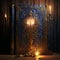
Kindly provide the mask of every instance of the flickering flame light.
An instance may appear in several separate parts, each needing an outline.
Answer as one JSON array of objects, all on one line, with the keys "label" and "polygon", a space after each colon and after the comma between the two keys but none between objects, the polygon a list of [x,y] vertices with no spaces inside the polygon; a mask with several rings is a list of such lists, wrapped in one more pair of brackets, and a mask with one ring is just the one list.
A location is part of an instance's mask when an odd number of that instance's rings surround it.
[{"label": "flickering flame light", "polygon": [[39,56],[40,53],[38,52],[40,51],[36,51],[35,54],[35,56]]},{"label": "flickering flame light", "polygon": [[35,19],[33,18],[28,18],[26,24],[29,26],[33,26],[35,23]]},{"label": "flickering flame light", "polygon": [[49,5],[49,11],[51,15],[52,6],[50,5]]},{"label": "flickering flame light", "polygon": [[5,14],[4,17],[7,18],[7,14]]}]

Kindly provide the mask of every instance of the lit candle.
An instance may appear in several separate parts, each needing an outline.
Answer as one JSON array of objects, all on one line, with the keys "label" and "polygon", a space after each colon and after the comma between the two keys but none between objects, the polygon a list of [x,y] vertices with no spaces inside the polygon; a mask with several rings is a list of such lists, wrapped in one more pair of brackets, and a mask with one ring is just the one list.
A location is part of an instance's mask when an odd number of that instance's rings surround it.
[{"label": "lit candle", "polygon": [[3,15],[6,17],[4,18],[7,18],[7,14]]},{"label": "lit candle", "polygon": [[49,8],[49,12],[51,15],[51,13],[52,8],[50,4]]},{"label": "lit candle", "polygon": [[7,21],[7,16],[6,12],[4,16],[5,18],[5,23],[4,21],[6,27]]}]

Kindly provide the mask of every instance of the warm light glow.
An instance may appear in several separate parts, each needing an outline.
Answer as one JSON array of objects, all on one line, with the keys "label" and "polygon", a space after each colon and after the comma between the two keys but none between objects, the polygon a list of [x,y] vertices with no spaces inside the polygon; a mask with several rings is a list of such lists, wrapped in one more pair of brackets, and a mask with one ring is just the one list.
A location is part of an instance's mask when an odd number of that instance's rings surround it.
[{"label": "warm light glow", "polygon": [[40,56],[39,53],[40,55],[39,51],[36,51],[35,54],[36,60],[39,60],[40,57],[38,56]]},{"label": "warm light glow", "polygon": [[50,5],[49,5],[49,11],[51,15],[52,6]]},{"label": "warm light glow", "polygon": [[28,19],[27,21],[27,25],[31,26],[30,25],[30,23],[31,23]]},{"label": "warm light glow", "polygon": [[27,21],[26,25],[27,24],[29,26],[33,26],[35,23],[35,19],[33,18],[28,18]]},{"label": "warm light glow", "polygon": [[36,51],[35,54],[35,56],[39,56],[39,51]]},{"label": "warm light glow", "polygon": [[6,17],[4,18],[7,18],[7,14],[3,15]]}]

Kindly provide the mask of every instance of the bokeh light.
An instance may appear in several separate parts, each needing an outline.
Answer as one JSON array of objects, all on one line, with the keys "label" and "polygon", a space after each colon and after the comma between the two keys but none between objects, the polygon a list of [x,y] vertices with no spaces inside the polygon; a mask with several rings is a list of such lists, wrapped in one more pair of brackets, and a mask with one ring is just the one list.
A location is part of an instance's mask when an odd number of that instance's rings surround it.
[{"label": "bokeh light", "polygon": [[7,14],[5,13],[4,17],[7,18]]},{"label": "bokeh light", "polygon": [[33,26],[35,23],[35,19],[33,18],[28,18],[26,24],[29,26]]}]

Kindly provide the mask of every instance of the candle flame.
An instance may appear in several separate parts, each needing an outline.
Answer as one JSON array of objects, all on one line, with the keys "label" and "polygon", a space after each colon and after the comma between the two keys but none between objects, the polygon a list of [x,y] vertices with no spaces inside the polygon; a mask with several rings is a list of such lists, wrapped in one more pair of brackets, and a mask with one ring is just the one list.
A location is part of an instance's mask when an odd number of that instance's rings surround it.
[{"label": "candle flame", "polygon": [[51,15],[52,6],[50,5],[49,5],[49,10]]},{"label": "candle flame", "polygon": [[7,18],[7,14],[3,15],[6,17],[4,18]]}]

